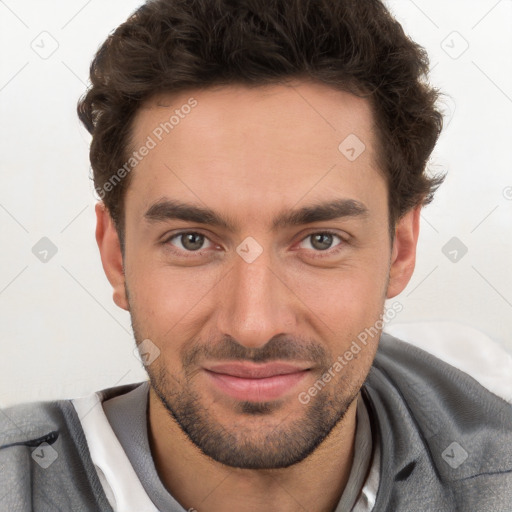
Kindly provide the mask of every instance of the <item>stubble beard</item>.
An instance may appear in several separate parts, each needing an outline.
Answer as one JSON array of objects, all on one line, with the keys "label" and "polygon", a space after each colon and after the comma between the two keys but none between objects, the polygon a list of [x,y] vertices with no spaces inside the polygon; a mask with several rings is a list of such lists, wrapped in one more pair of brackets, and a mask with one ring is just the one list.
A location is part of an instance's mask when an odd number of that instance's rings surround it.
[{"label": "stubble beard", "polygon": [[174,378],[169,379],[167,371],[163,366],[158,368],[147,368],[153,390],[171,417],[192,442],[202,453],[216,461],[231,467],[247,469],[272,469],[285,468],[301,462],[315,450],[343,418],[360,390],[356,385],[347,396],[347,379],[341,378],[337,385],[332,385],[333,390],[323,389],[307,404],[301,404],[295,394],[287,400],[296,400],[298,408],[302,408],[300,419],[288,421],[286,414],[279,422],[271,421],[273,417],[282,417],[279,411],[284,405],[281,401],[263,402],[237,402],[233,409],[236,416],[245,419],[236,426],[236,421],[224,425],[214,417],[208,408],[202,405],[201,398],[188,380],[184,385],[177,384]]}]

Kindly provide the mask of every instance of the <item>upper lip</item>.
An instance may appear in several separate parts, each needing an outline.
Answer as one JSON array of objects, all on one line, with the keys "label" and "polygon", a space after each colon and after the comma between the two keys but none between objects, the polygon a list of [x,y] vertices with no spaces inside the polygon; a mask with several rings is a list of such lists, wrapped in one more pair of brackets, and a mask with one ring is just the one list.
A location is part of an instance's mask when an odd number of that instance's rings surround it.
[{"label": "upper lip", "polygon": [[265,364],[247,363],[222,363],[205,366],[205,370],[217,373],[243,378],[252,378],[256,379],[288,374],[295,373],[309,369],[309,367],[302,367],[287,363],[282,363],[278,362]]}]

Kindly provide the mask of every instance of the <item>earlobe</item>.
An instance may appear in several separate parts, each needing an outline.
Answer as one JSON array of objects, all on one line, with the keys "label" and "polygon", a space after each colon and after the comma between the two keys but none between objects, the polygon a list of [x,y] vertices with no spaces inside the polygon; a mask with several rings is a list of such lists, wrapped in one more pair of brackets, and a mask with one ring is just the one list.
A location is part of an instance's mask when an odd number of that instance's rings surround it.
[{"label": "earlobe", "polygon": [[128,311],[129,307],[126,295],[125,284],[125,277],[123,265],[123,261],[118,234],[113,221],[108,210],[105,206],[103,202],[98,202],[95,207],[97,219],[96,232],[96,239],[100,253],[103,268],[108,279],[113,288],[113,300],[117,306]]},{"label": "earlobe", "polygon": [[409,282],[415,268],[416,252],[417,244],[419,233],[419,225],[421,205],[403,215],[397,224],[395,232],[395,237],[391,257],[389,281],[387,292],[387,298],[389,299],[394,297],[403,291]]}]

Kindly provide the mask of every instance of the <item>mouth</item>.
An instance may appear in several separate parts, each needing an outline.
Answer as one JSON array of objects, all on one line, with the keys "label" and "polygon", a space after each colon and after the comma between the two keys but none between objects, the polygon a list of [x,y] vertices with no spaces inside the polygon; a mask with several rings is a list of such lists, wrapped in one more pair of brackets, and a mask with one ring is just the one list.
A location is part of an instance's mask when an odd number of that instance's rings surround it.
[{"label": "mouth", "polygon": [[308,375],[311,367],[304,367],[283,363],[256,364],[242,363],[227,363],[213,365],[203,368],[210,381],[218,391],[238,400],[261,402],[275,400],[287,394],[301,381]]}]

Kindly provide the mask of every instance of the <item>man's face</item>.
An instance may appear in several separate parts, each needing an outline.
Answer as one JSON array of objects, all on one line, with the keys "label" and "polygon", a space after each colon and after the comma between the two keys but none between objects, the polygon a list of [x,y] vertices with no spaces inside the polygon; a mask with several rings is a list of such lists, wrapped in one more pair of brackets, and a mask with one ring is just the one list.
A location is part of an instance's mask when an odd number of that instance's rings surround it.
[{"label": "man's face", "polygon": [[[147,368],[156,394],[187,435],[204,453],[227,465],[250,468],[287,467],[310,454],[340,420],[357,395],[373,361],[379,338],[375,336],[339,371],[332,371],[333,363],[348,350],[358,334],[380,321],[385,298],[398,294],[388,288],[393,254],[388,229],[387,185],[375,166],[373,120],[367,101],[322,85],[302,82],[295,88],[277,85],[254,88],[231,86],[155,98],[139,111],[134,124],[133,150],[140,148],[151,137],[156,144],[135,168],[125,201],[125,275],[115,284],[115,303],[129,310],[137,343],[149,339],[161,353]],[[175,211],[167,201],[209,211],[213,215],[174,218]],[[299,394],[311,388],[331,367],[331,379],[307,402],[299,400]],[[157,129],[177,111],[179,120],[168,134]],[[337,206],[309,216],[292,215],[339,201]],[[193,108],[182,108],[192,96],[197,103]],[[358,157],[362,147],[354,135],[367,147]]]}]

